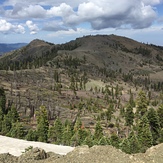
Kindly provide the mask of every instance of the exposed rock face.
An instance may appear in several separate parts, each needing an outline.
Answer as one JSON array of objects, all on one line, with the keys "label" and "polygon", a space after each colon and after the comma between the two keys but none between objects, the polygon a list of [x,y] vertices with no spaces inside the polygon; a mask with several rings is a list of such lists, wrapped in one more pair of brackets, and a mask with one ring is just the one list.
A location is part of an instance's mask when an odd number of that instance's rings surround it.
[{"label": "exposed rock face", "polygon": [[18,162],[18,158],[17,157],[12,155],[8,153],[4,153],[6,154],[0,154],[0,163],[17,163]]},{"label": "exposed rock face", "polygon": [[48,158],[49,156],[43,149],[37,148],[33,148],[35,149],[32,149],[27,152],[23,154],[18,158],[18,162],[23,163],[32,162],[36,160],[43,160]]},{"label": "exposed rock face", "polygon": [[68,162],[75,163],[110,163],[130,163],[131,161],[128,155],[127,155],[119,150],[118,150],[111,146],[94,146],[91,148],[86,147],[88,146],[84,146],[82,147],[78,147],[72,152],[68,153],[65,157],[61,158],[55,162],[60,163],[58,162],[66,163],[70,163]]},{"label": "exposed rock face", "polygon": [[55,154],[51,152],[47,153],[42,149],[36,148],[32,149],[29,151],[23,154],[19,157],[16,157],[9,154],[1,154],[0,157],[0,163],[71,163],[121,163],[163,163],[163,144],[161,144],[148,149],[146,153],[142,153],[133,155],[130,155],[126,154],[119,150],[111,146],[92,146],[94,147],[90,148],[87,146],[76,147],[73,151],[64,156],[62,155]]}]

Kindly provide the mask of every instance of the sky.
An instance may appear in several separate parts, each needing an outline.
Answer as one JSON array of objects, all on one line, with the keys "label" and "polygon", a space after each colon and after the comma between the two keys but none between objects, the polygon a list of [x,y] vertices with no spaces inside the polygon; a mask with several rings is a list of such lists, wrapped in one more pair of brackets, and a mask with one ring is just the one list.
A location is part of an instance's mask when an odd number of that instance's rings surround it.
[{"label": "sky", "polygon": [[0,43],[28,43],[35,39],[40,39],[57,44],[60,43],[64,43],[86,35],[90,35],[103,34],[107,35],[112,34],[123,36],[131,38],[140,42],[149,43],[163,46],[163,0],[121,0],[117,1],[113,0],[0,0]]}]

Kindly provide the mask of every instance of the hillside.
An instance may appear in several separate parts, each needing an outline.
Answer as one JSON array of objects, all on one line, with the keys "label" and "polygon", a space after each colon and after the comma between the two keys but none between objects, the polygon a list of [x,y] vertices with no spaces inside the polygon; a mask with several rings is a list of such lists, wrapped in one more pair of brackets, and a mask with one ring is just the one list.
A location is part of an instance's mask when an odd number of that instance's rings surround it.
[{"label": "hillside", "polygon": [[[75,146],[86,145],[90,146],[97,145],[111,145],[127,153],[133,153],[144,152],[150,147],[163,142],[163,123],[162,119],[163,113],[163,52],[163,47],[153,45],[143,44],[128,38],[112,35],[99,35],[95,36],[85,36],[64,44],[55,45],[38,39],[34,40],[26,46],[12,52],[7,53],[0,58],[0,87],[0,103],[2,115],[0,119],[0,133],[4,135],[31,140],[56,143],[71,146]],[[40,115],[45,121],[38,121]],[[56,135],[53,134],[55,126],[57,131]],[[17,131],[22,131],[22,134],[18,134]],[[12,114],[17,114],[13,118]],[[42,131],[45,127],[46,131]]]},{"label": "hillside", "polygon": [[162,55],[163,48],[158,46],[150,45],[145,44],[137,42],[131,39],[114,35],[99,35],[95,36],[86,36],[81,38],[77,38],[76,40],[68,42],[69,43],[58,45],[54,45],[38,39],[33,41],[28,45],[19,50],[12,52],[1,59],[2,61],[12,62],[28,61],[29,63],[34,62],[35,59],[44,58],[44,65],[49,60],[55,60],[60,57],[66,56],[66,55],[83,59],[81,58],[86,57],[88,63],[101,68],[105,68],[108,70],[119,71],[119,69],[122,69],[122,72],[131,72],[135,73],[140,71],[145,72],[155,73],[162,70],[161,68],[163,60],[163,53]]}]

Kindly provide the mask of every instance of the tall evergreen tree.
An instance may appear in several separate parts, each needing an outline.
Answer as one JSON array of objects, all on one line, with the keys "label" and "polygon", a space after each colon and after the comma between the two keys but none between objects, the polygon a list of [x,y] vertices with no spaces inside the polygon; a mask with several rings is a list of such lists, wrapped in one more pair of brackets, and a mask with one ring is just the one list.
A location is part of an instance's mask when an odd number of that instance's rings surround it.
[{"label": "tall evergreen tree", "polygon": [[3,88],[0,88],[0,106],[2,109],[3,114],[6,114],[6,97],[5,92]]},{"label": "tall evergreen tree", "polygon": [[128,139],[127,138],[123,140],[122,141],[120,144],[120,149],[124,152],[130,154],[131,150],[130,152],[130,143]]},{"label": "tall evergreen tree", "polygon": [[111,121],[111,118],[114,111],[114,105],[112,104],[110,104],[109,107],[108,107],[106,112],[105,113],[107,121],[108,124],[108,121]]},{"label": "tall evergreen tree", "polygon": [[87,137],[85,139],[82,144],[85,145],[89,145],[87,146],[92,147],[94,144],[93,140],[93,136],[90,132]]},{"label": "tall evergreen tree", "polygon": [[82,125],[82,122],[80,118],[78,116],[74,126],[74,131],[76,131],[80,129]]},{"label": "tall evergreen tree", "polygon": [[62,138],[63,130],[63,126],[61,121],[58,117],[54,122],[54,125],[51,127],[50,127],[49,131],[48,136],[50,140],[51,141],[57,144],[63,143],[62,142]]},{"label": "tall evergreen tree", "polygon": [[147,148],[151,147],[153,144],[153,139],[152,134],[150,129],[150,125],[148,119],[146,115],[144,115],[140,120],[138,123],[138,131],[137,129],[138,135],[138,139],[140,143],[141,147],[141,152],[145,152]]},{"label": "tall evergreen tree", "polygon": [[12,124],[12,127],[9,133],[7,134],[10,136],[16,138],[23,139],[25,136],[25,129],[22,123],[21,123],[17,121],[17,122]]},{"label": "tall evergreen tree", "polygon": [[27,134],[25,138],[26,140],[31,141],[37,141],[38,140],[37,133],[35,130],[30,129]]},{"label": "tall evergreen tree", "polygon": [[119,148],[120,139],[119,138],[116,134],[112,134],[110,138],[110,141],[111,145],[117,148]]},{"label": "tall evergreen tree", "polygon": [[163,143],[163,127],[160,132],[160,136],[158,140],[159,143]]},{"label": "tall evergreen tree", "polygon": [[151,107],[148,111],[147,117],[149,121],[150,127],[151,132],[153,137],[153,143],[155,146],[158,142],[157,141],[160,136],[161,127],[160,126],[159,118],[156,111],[152,108]]},{"label": "tall evergreen tree", "polygon": [[141,148],[140,143],[137,136],[134,132],[133,130],[129,135],[128,140],[129,140],[130,152],[131,153],[135,154],[133,153],[139,153]]},{"label": "tall evergreen tree", "polygon": [[88,135],[88,131],[85,129],[83,124],[82,123],[81,119],[78,117],[74,126],[73,133],[73,137],[72,135],[71,141],[72,145],[77,146],[77,145],[81,145],[84,141],[85,139]]},{"label": "tall evergreen tree", "polygon": [[48,134],[49,124],[48,120],[47,111],[45,107],[43,106],[41,106],[39,111],[36,113],[37,123],[37,131],[38,141],[45,142],[47,142],[48,138]]},{"label": "tall evergreen tree", "polygon": [[74,134],[71,139],[71,143],[73,146],[77,146],[83,144],[88,135],[89,135],[87,130],[83,128],[79,128],[79,129],[74,131]]},{"label": "tall evergreen tree", "polygon": [[135,103],[134,99],[133,94],[130,90],[130,94],[129,103],[132,107],[135,107]]},{"label": "tall evergreen tree", "polygon": [[4,116],[3,113],[1,105],[0,107],[0,133],[2,129],[2,128],[3,116]]},{"label": "tall evergreen tree", "polygon": [[99,121],[96,123],[95,129],[94,138],[94,139],[99,141],[103,136],[103,130],[101,125]]},{"label": "tall evergreen tree", "polygon": [[62,144],[65,145],[69,145],[70,147],[71,143],[71,139],[73,135],[74,132],[73,132],[71,124],[67,121],[67,123],[66,121],[63,129],[62,140]]},{"label": "tall evergreen tree", "polygon": [[146,113],[148,105],[148,101],[144,91],[141,90],[138,95],[138,96],[136,100],[136,109],[137,107],[136,113],[136,115],[139,119],[141,117]]},{"label": "tall evergreen tree", "polygon": [[2,124],[2,132],[4,135],[8,134],[12,126],[12,124],[9,116],[8,115],[4,115],[3,121]]},{"label": "tall evergreen tree", "polygon": [[161,105],[160,105],[157,111],[158,117],[159,117],[160,127],[163,128],[163,104]]},{"label": "tall evergreen tree", "polygon": [[125,115],[125,117],[126,125],[129,126],[133,125],[134,117],[133,109],[131,105],[129,103],[126,108]]},{"label": "tall evergreen tree", "polygon": [[11,121],[11,123],[15,123],[20,120],[19,115],[17,111],[15,106],[13,105],[12,105],[10,110],[9,110],[7,114],[9,117]]},{"label": "tall evergreen tree", "polygon": [[98,145],[110,145],[109,139],[105,136],[104,136],[98,141]]}]

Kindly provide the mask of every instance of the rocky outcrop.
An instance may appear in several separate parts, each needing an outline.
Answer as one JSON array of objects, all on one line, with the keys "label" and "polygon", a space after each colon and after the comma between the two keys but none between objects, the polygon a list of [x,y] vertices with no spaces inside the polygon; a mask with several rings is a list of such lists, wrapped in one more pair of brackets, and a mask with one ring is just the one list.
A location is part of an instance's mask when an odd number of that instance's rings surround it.
[{"label": "rocky outcrop", "polygon": [[163,163],[163,144],[162,144],[155,146],[147,150],[146,153],[141,153],[133,155],[129,155],[122,152],[122,151],[115,148],[111,146],[94,146],[90,148],[87,146],[76,147],[74,150],[66,155],[61,155],[50,152],[46,153],[43,149],[35,148],[28,151],[23,154],[19,157],[16,157],[9,154],[1,154],[0,157],[0,163],[71,163],[122,163]]},{"label": "rocky outcrop", "polygon": [[17,163],[18,162],[18,158],[17,157],[12,155],[8,153],[3,153],[5,154],[0,154],[0,163]]},{"label": "rocky outcrop", "polygon": [[27,152],[26,152],[23,154],[18,158],[18,162],[23,163],[28,163],[26,162],[30,163],[31,161],[31,163],[36,160],[43,160],[48,158],[49,156],[43,149],[37,148],[33,148],[35,149],[32,149]]}]

